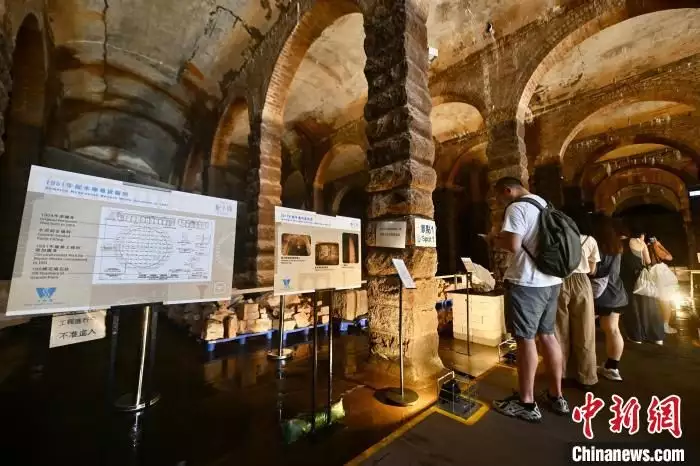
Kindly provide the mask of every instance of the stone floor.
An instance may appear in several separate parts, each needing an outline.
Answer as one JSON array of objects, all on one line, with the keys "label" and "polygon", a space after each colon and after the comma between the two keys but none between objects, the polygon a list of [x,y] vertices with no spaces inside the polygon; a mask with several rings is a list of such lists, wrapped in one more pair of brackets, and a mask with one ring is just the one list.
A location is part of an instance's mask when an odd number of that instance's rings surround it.
[{"label": "stone floor", "polygon": [[[412,408],[391,407],[379,402],[375,391],[391,381],[363,382],[363,362],[367,356],[366,337],[360,333],[336,338],[333,391],[335,400],[342,396],[347,414],[342,424],[316,436],[286,446],[280,437],[279,418],[287,419],[310,410],[310,344],[290,339],[295,351],[294,359],[280,368],[266,358],[267,342],[251,339],[245,348],[234,342],[218,350],[211,361],[200,345],[162,318],[159,327],[156,375],[161,401],[142,415],[115,414],[104,406],[109,345],[107,340],[48,350],[45,332],[38,324],[7,329],[0,333],[0,418],[6,421],[0,441],[3,466],[28,466],[56,464],[87,465],[161,465],[176,466],[244,464],[325,465],[345,464],[431,404],[437,391],[433,385],[419,390],[420,402]],[[640,396],[656,392],[676,391],[690,399],[684,405],[686,424],[700,415],[700,406],[697,402],[697,383],[700,378],[700,350],[690,343],[697,334],[697,322],[684,319],[680,336],[671,337],[665,347],[629,345],[621,368],[626,377],[625,387],[640,391]],[[496,350],[472,344],[472,357],[467,357],[465,342],[441,338],[440,353],[445,365],[477,376],[497,361]],[[117,392],[131,389],[136,365],[136,344],[124,344],[138,341],[138,314],[123,317],[117,370]],[[326,400],[327,347],[322,345],[320,360],[319,399]],[[496,439],[484,448],[498,447],[500,440]]]}]

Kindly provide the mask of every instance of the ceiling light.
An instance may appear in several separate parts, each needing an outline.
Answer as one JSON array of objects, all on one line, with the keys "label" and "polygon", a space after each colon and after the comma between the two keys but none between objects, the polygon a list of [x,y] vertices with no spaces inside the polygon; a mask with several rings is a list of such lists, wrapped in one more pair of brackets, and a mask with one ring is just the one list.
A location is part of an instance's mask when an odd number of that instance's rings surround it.
[{"label": "ceiling light", "polygon": [[429,60],[431,64],[434,60],[438,58],[438,49],[433,47],[429,47],[428,54],[429,52]]}]

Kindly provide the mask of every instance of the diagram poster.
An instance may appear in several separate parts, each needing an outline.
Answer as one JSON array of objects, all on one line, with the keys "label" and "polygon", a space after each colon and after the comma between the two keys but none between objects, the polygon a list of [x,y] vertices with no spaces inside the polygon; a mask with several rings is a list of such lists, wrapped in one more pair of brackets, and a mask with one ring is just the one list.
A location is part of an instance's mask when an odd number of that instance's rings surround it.
[{"label": "diagram poster", "polygon": [[276,295],[307,293],[317,290],[334,289],[345,289],[359,287],[361,279],[360,223],[358,219],[327,216],[299,210],[276,207],[275,215],[276,237],[275,271],[274,278],[274,291]]},{"label": "diagram poster", "polygon": [[155,188],[40,167],[32,167],[25,204],[7,310],[7,315],[27,315],[85,311],[123,305],[163,302],[167,304],[230,299],[233,268],[237,207],[235,201],[213,198],[159,188]]}]

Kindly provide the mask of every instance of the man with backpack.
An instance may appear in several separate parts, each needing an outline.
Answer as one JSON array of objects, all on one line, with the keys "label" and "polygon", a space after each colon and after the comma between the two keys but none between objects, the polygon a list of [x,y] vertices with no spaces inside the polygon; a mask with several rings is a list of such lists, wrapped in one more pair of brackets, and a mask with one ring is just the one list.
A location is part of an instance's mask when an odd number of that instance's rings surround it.
[{"label": "man with backpack", "polygon": [[495,191],[498,201],[507,205],[501,232],[490,235],[494,247],[505,249],[514,255],[504,277],[506,290],[505,301],[506,322],[517,343],[517,367],[519,383],[519,393],[503,400],[494,401],[494,409],[502,414],[532,422],[539,422],[542,416],[534,396],[534,383],[538,360],[535,339],[538,335],[549,377],[549,389],[543,393],[541,398],[556,414],[565,415],[571,411],[561,392],[562,364],[562,352],[555,334],[555,326],[558,298],[563,278],[569,275],[579,264],[581,253],[578,230],[572,220],[552,207],[542,198],[529,192],[517,178],[507,177],[496,182]]}]

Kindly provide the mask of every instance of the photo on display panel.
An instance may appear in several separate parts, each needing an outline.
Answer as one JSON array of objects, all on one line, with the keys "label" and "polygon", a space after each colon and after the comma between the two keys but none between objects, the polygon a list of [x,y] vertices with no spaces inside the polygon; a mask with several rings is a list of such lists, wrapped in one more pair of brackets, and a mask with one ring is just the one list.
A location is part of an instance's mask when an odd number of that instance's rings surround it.
[{"label": "photo on display panel", "polygon": [[281,235],[282,249],[282,256],[311,256],[311,235],[290,234],[286,233]]},{"label": "photo on display panel", "polygon": [[343,263],[348,264],[355,264],[359,262],[358,246],[359,240],[359,235],[354,233],[342,233],[343,255]]},{"label": "photo on display panel", "polygon": [[316,243],[316,254],[315,261],[316,265],[321,265],[328,266],[339,265],[340,255],[339,247],[339,243],[326,242]]}]

